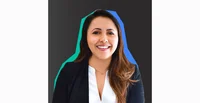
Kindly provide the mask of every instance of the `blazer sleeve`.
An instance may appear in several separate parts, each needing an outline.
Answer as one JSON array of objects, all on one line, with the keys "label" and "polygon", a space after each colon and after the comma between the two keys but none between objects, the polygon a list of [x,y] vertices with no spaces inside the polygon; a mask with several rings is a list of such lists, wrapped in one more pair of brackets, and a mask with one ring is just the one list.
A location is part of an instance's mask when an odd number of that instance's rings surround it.
[{"label": "blazer sleeve", "polygon": [[53,98],[52,103],[68,103],[68,90],[67,77],[68,79],[67,75],[67,71],[68,67],[67,69],[67,63],[65,66],[61,71],[58,77],[57,81],[56,86],[53,93]]},{"label": "blazer sleeve", "polygon": [[140,80],[132,85],[131,83],[128,89],[127,99],[127,103],[145,103],[144,91],[143,84],[140,72],[138,68],[136,68],[135,72],[132,77],[132,80]]}]

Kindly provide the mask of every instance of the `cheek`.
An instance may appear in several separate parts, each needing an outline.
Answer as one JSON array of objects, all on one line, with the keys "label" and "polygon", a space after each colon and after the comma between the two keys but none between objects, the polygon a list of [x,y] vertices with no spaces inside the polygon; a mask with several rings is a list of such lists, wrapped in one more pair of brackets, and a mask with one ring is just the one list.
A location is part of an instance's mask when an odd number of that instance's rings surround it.
[{"label": "cheek", "polygon": [[118,41],[118,37],[112,39],[113,46],[117,47],[119,39]]},{"label": "cheek", "polygon": [[88,35],[87,40],[87,42],[89,46],[90,47],[94,46],[97,42],[99,40],[95,37],[90,35]]}]

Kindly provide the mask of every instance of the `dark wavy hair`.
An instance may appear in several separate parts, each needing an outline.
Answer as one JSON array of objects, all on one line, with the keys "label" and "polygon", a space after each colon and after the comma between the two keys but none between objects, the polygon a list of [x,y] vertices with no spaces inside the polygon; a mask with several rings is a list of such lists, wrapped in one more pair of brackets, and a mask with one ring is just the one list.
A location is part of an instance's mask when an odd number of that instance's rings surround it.
[{"label": "dark wavy hair", "polygon": [[109,71],[108,73],[109,77],[109,81],[112,88],[116,95],[118,103],[126,103],[126,101],[127,89],[130,84],[130,83],[137,82],[136,80],[131,80],[131,76],[134,74],[135,70],[135,65],[131,64],[127,59],[124,53],[123,48],[123,43],[121,31],[120,27],[117,20],[113,17],[114,16],[105,10],[98,9],[100,10],[97,10],[92,14],[87,17],[83,25],[82,36],[82,38],[80,44],[80,53],[78,57],[75,61],[76,62],[80,62],[84,59],[86,58],[90,58],[92,54],[88,46],[87,39],[87,31],[90,24],[93,19],[100,16],[102,17],[106,17],[112,20],[116,27],[117,27],[118,33],[118,37],[119,39],[117,48],[115,52],[113,53],[111,62],[109,66]]}]

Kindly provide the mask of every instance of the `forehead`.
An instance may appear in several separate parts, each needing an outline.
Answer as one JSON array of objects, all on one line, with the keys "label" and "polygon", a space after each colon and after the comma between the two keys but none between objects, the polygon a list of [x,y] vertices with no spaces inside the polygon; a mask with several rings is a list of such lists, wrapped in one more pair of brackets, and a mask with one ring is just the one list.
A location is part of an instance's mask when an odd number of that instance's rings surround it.
[{"label": "forehead", "polygon": [[114,23],[110,18],[106,17],[100,17],[102,16],[98,17],[97,17],[92,20],[90,25],[89,28],[90,29],[98,28],[107,29],[112,29],[117,30],[117,29]]}]

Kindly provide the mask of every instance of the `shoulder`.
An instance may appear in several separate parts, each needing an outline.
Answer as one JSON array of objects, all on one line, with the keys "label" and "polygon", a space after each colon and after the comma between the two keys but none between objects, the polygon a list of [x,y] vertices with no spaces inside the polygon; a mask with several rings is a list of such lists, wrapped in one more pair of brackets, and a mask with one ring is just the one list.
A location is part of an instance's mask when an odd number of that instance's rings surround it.
[{"label": "shoulder", "polygon": [[81,65],[81,63],[77,62],[68,62],[64,65],[63,70],[64,71],[72,71],[79,68]]},{"label": "shoulder", "polygon": [[69,82],[74,78],[75,78],[81,69],[82,65],[82,63],[78,62],[66,62],[68,63],[64,64],[63,69],[62,67],[58,75],[58,80],[62,80],[68,82]]},{"label": "shoulder", "polygon": [[67,62],[64,66],[61,71],[61,73],[66,75],[66,74],[70,76],[71,75],[76,74],[76,72],[78,72],[81,67],[81,63],[77,62]]},{"label": "shoulder", "polygon": [[126,88],[128,89],[127,102],[128,103],[133,103],[131,102],[140,103],[145,103],[144,90],[142,79],[139,68],[137,68],[139,67],[135,65],[135,71],[131,78],[132,80],[136,80],[138,81],[128,86],[130,87]]},{"label": "shoulder", "polygon": [[134,72],[131,78],[133,80],[140,80],[141,78],[141,74],[139,69],[137,65],[133,64],[135,68]]}]

